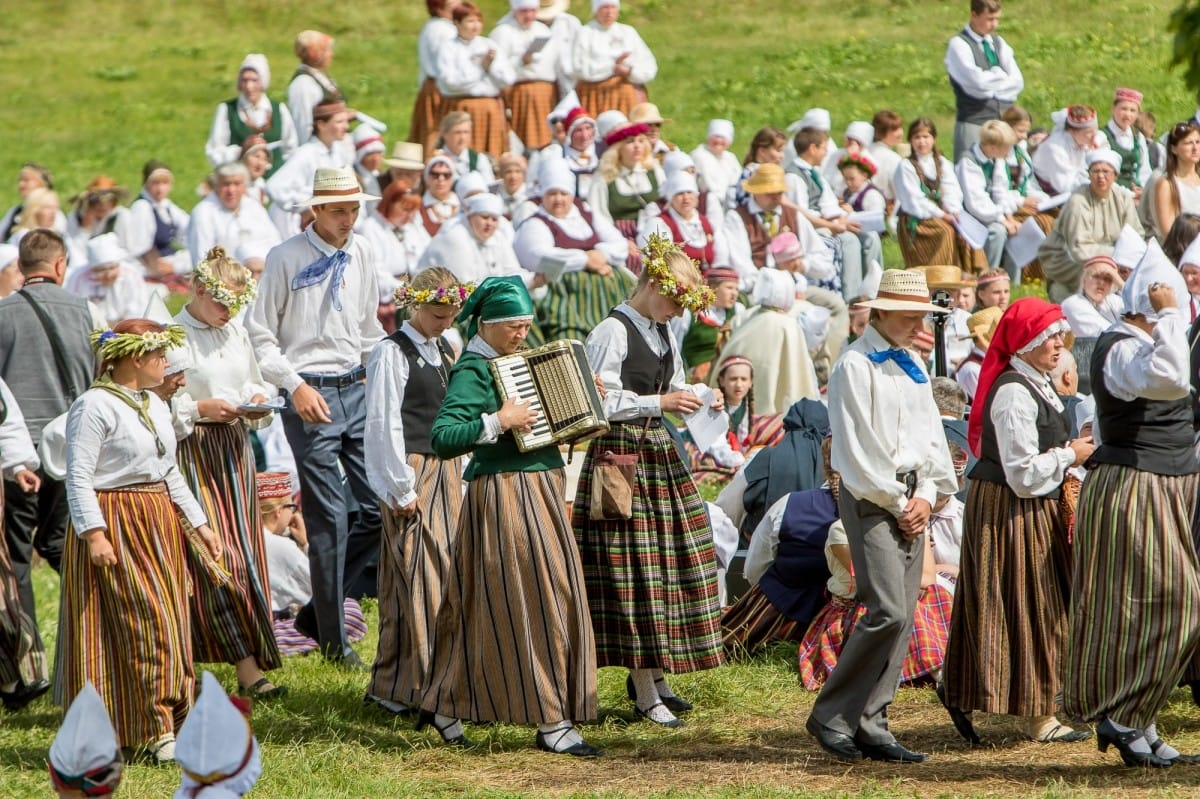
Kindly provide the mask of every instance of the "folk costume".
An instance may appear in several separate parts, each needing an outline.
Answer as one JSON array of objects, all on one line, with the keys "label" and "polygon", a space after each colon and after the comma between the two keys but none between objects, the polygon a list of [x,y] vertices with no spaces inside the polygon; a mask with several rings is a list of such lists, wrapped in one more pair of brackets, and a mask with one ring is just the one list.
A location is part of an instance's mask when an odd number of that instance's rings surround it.
[{"label": "folk costume", "polygon": [[[575,89],[579,99],[579,106],[593,111],[616,110],[628,116],[633,106],[645,99],[645,85],[655,79],[658,69],[656,59],[634,27],[618,22],[604,27],[594,18],[578,29],[573,42],[572,72],[576,80]],[[615,75],[614,69],[618,57],[626,55],[622,63],[631,70],[628,76]],[[620,5],[616,0],[604,0],[604,5]],[[594,10],[600,3],[593,2]]]},{"label": "folk costume", "polygon": [[[522,27],[512,14],[504,16],[492,31],[491,38],[497,49],[497,56],[509,59],[514,80],[506,95],[506,105],[511,115],[511,126],[527,152],[541,149],[551,142],[550,131],[544,122],[559,100],[557,84],[562,57],[559,40],[552,36],[550,27],[535,19],[526,27]],[[535,52],[530,52],[531,46],[540,39],[546,39]],[[525,54],[530,53],[531,63],[524,63]]]},{"label": "folk costume", "polygon": [[266,94],[271,78],[268,61],[264,55],[253,53],[246,56],[239,68],[238,77],[247,69],[258,74],[263,94],[253,104],[243,94],[217,105],[205,150],[206,157],[213,168],[241,158],[243,143],[252,136],[261,137],[266,143],[274,145],[270,148],[272,163],[268,175],[279,169],[299,144],[299,138],[293,117],[285,103],[270,100]]},{"label": "folk costume", "polygon": [[956,122],[954,134],[954,157],[956,161],[963,157],[970,147],[978,141],[980,128],[984,122],[996,119],[1016,101],[1024,86],[1023,75],[1014,58],[1012,49],[997,33],[981,36],[968,24],[948,42],[944,63],[955,98],[956,110]]},{"label": "folk costume", "polygon": [[428,158],[434,150],[439,133],[439,124],[442,114],[442,97],[437,84],[437,73],[438,55],[446,43],[457,37],[457,30],[453,22],[446,17],[431,15],[423,26],[418,39],[418,93],[412,110],[408,141],[418,143],[423,147],[424,157]]},{"label": "folk costume", "polygon": [[915,154],[901,162],[893,177],[898,203],[897,233],[906,268],[928,265],[951,265],[960,267],[966,273],[976,274],[986,267],[981,253],[977,262],[975,253],[945,216],[963,212],[963,195],[952,165],[944,156],[936,155],[919,156]]},{"label": "folk costume", "polygon": [[[500,92],[514,83],[517,76],[509,59],[488,37],[476,36],[468,42],[457,35],[442,43],[437,58],[437,85],[443,101],[438,116],[443,117],[452,111],[464,111],[472,117],[472,137],[470,149],[498,159],[508,148],[508,125]],[[495,51],[495,56],[487,70],[483,68],[481,61],[489,51]]]}]

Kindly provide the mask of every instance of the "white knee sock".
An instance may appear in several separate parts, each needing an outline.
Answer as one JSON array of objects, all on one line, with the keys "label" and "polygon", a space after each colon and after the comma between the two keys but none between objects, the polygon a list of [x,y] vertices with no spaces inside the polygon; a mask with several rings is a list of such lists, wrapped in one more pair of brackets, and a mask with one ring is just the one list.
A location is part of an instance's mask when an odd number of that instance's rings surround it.
[{"label": "white knee sock", "polygon": [[571,721],[567,719],[562,721],[540,725],[538,729],[544,741],[554,752],[562,752],[576,745],[584,742],[582,737]]},{"label": "white knee sock", "polygon": [[[1179,756],[1180,752],[1164,741],[1160,741],[1158,747],[1153,750],[1153,754],[1164,759],[1172,759]],[[1152,743],[1159,738],[1156,728],[1156,722],[1147,727],[1145,731],[1145,736],[1148,742]]]},{"label": "white knee sock", "polygon": [[[1152,754],[1147,737],[1143,732],[1143,737],[1135,739],[1128,744],[1130,750],[1143,754]],[[1123,733],[1137,730],[1137,728],[1129,727],[1121,725],[1115,722],[1110,718],[1106,718],[1102,724],[1106,724],[1118,732]]]},{"label": "white knee sock", "polygon": [[631,669],[630,674],[634,685],[636,696],[636,705],[648,718],[658,723],[667,723],[676,720],[676,716],[662,704],[654,679],[653,670],[647,669]]},{"label": "white knee sock", "polygon": [[651,671],[654,681],[655,688],[660,698],[672,698],[676,697],[666,680],[662,669],[652,669]]},{"label": "white knee sock", "polygon": [[435,714],[434,719],[434,725],[445,742],[463,735],[464,731],[461,720],[456,718]]}]

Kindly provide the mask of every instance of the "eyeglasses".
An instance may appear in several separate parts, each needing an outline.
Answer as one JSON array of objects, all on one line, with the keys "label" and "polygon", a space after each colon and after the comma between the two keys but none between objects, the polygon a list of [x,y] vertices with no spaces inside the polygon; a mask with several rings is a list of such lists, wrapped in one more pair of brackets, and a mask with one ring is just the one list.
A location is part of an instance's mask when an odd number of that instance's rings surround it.
[{"label": "eyeglasses", "polygon": [[444,179],[448,180],[452,177],[452,173],[448,172],[430,172],[428,176],[432,179]]}]

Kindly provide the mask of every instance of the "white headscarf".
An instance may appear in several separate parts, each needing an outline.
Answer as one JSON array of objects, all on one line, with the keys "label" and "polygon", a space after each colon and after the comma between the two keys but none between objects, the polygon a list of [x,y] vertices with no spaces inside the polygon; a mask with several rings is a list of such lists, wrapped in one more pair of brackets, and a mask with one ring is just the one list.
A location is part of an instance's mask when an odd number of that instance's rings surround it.
[{"label": "white headscarf", "polygon": [[1183,308],[1188,301],[1189,295],[1186,284],[1179,272],[1170,262],[1155,239],[1151,239],[1147,247],[1147,251],[1125,284],[1121,295],[1128,313],[1141,314],[1149,321],[1157,321],[1159,316],[1150,303],[1149,292],[1150,286],[1154,284],[1165,284],[1174,290],[1176,307]]},{"label": "white headscarf", "polygon": [[756,304],[788,312],[795,304],[796,284],[791,274],[786,272],[773,269],[763,269],[759,271],[752,300]]}]

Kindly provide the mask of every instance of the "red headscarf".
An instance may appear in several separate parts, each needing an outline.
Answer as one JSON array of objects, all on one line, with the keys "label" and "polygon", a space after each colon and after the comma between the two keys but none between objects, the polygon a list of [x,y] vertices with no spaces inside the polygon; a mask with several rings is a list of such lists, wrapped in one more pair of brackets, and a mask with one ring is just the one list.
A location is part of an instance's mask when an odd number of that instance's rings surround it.
[{"label": "red headscarf", "polygon": [[969,422],[968,441],[972,452],[979,457],[985,407],[992,386],[1008,366],[1013,355],[1053,324],[1065,318],[1060,306],[1035,297],[1026,297],[1013,302],[1000,318],[983,361]]}]

